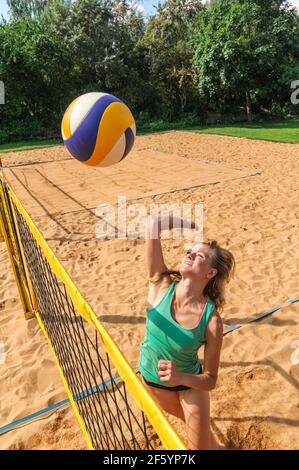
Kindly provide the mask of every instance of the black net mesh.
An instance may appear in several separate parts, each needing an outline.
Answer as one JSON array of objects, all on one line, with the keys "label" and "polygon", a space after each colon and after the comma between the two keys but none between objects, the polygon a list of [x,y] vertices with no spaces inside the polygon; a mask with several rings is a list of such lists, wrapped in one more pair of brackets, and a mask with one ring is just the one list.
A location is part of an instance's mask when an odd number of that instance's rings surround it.
[{"label": "black net mesh", "polygon": [[[139,409],[131,395],[127,391],[126,385],[120,378],[103,346],[99,333],[88,324],[76,310],[64,285],[53,272],[40,247],[33,236],[26,222],[11,198],[9,216],[14,227],[14,234],[18,243],[17,250],[21,258],[21,244],[38,306],[39,314],[77,407],[94,449],[117,450],[152,450],[158,447],[160,443],[156,434],[148,422],[144,413]],[[7,188],[5,188],[6,198],[9,198]]]}]

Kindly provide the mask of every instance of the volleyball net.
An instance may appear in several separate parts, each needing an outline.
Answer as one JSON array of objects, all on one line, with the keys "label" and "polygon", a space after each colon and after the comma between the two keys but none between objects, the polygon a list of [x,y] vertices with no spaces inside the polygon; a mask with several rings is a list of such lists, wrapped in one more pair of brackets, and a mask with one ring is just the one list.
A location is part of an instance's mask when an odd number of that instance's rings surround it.
[{"label": "volleyball net", "polygon": [[90,306],[84,299],[76,286],[49,246],[14,192],[4,175],[0,173],[0,231],[5,240],[26,320],[36,318],[49,344],[69,399],[86,440],[89,449],[113,450],[149,450],[164,449],[181,450],[186,448],[166,417],[146,389]]}]

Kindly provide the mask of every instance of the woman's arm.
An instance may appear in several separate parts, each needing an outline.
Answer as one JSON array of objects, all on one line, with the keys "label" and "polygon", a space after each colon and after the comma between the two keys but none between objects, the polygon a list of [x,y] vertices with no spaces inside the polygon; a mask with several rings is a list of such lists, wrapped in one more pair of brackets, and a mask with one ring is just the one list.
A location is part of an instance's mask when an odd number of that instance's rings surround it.
[{"label": "woman's arm", "polygon": [[161,219],[159,218],[149,216],[147,219],[145,238],[145,250],[147,270],[150,278],[157,274],[167,271],[166,265],[164,261],[162,250],[160,237],[161,229]]},{"label": "woman's arm", "polygon": [[220,316],[218,314],[213,315],[207,326],[206,333],[206,342],[204,356],[204,364],[203,373],[198,375],[194,375],[178,371],[175,366],[171,361],[159,361],[158,365],[159,375],[161,380],[167,382],[167,385],[171,386],[182,385],[201,390],[209,391],[215,388],[217,380],[223,336],[223,324]]},{"label": "woman's arm", "polygon": [[[145,238],[146,261],[148,273],[150,278],[157,274],[160,274],[167,271],[167,267],[164,261],[161,244],[160,236],[161,230],[166,229],[171,229],[176,228],[183,227],[183,224],[189,224],[190,222],[186,221],[186,220],[169,215],[164,217],[156,217],[148,216],[147,220]],[[195,224],[191,221],[190,227],[193,228],[197,228]]]}]

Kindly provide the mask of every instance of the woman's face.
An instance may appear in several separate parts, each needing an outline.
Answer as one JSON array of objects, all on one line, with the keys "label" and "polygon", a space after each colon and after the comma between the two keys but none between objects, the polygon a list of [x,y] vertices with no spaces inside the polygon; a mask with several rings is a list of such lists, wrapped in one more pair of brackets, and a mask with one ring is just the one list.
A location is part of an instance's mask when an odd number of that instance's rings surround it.
[{"label": "woman's face", "polygon": [[197,280],[208,280],[213,277],[214,277],[217,272],[218,271],[211,266],[211,254],[208,245],[200,243],[199,244],[193,245],[186,253],[182,260],[180,267],[180,271],[182,275],[195,278]]}]

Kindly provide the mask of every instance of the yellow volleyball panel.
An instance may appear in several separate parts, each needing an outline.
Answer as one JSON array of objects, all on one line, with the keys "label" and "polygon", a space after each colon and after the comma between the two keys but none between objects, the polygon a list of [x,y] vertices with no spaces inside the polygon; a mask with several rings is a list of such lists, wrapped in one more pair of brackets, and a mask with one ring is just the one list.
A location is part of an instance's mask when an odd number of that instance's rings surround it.
[{"label": "yellow volleyball panel", "polygon": [[[110,155],[114,162],[121,160],[124,152],[120,153],[117,161],[116,149],[121,150],[122,146],[121,136],[122,136],[128,127],[132,126],[135,122],[131,112],[127,106],[120,102],[114,102],[109,105],[103,114],[98,130],[96,143],[91,157],[86,161],[84,163],[90,166],[98,166],[113,149],[114,145],[116,147],[115,151]],[[106,167],[108,163],[108,159],[105,164]],[[120,139],[119,145],[116,145]]]},{"label": "yellow volleyball panel", "polygon": [[72,102],[68,107],[63,117],[61,128],[62,134],[63,139],[66,140],[70,138],[71,136],[71,128],[70,124],[71,120],[71,114],[74,107],[79,98],[74,99]]}]

